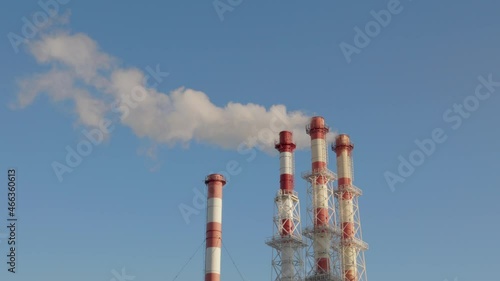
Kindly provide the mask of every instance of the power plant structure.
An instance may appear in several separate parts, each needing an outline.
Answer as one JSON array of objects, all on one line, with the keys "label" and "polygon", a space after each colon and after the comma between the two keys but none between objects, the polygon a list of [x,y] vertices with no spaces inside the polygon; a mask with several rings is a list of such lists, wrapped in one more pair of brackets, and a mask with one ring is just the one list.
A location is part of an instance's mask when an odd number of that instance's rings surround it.
[{"label": "power plant structure", "polygon": [[[311,170],[303,173],[302,178],[308,182],[308,202],[307,206],[308,220],[307,228],[302,229],[299,194],[295,191],[295,169],[294,152],[296,148],[291,131],[281,131],[274,147],[279,151],[280,165],[280,186],[274,199],[273,236],[265,242],[273,250],[272,263],[274,281],[367,281],[364,251],[368,249],[368,244],[362,240],[362,236],[358,202],[358,198],[363,192],[353,184],[353,168],[352,153],[354,146],[347,134],[339,134],[330,148],[335,151],[338,177],[338,183],[336,189],[334,185],[337,175],[328,168],[328,146],[327,135],[330,130],[323,117],[315,116],[305,128],[311,140]],[[222,190],[227,181],[221,174],[211,174],[205,180],[208,190],[205,266],[205,281],[220,281],[222,233]]]},{"label": "power plant structure", "polygon": [[275,198],[274,234],[272,238],[265,243],[273,248],[273,255],[272,264],[274,272],[277,275],[276,280],[285,280],[289,281],[298,280],[303,280],[303,267],[304,265],[302,251],[306,245],[303,241],[300,225],[301,221],[300,210],[300,204],[297,192],[294,191],[294,151],[296,147],[291,132],[285,131],[280,132],[279,142],[274,146],[280,152],[280,187]]},{"label": "power plant structure", "polygon": [[335,142],[332,146],[332,150],[336,152],[338,175],[338,187],[335,193],[337,199],[341,230],[340,244],[336,246],[336,251],[340,253],[342,276],[344,281],[367,281],[364,253],[368,248],[368,244],[362,240],[361,226],[359,214],[358,197],[362,195],[362,191],[352,184],[353,178],[352,151],[354,147],[350,140],[349,136],[345,134],[338,135]]},{"label": "power plant structure", "polygon": [[205,262],[205,281],[220,281],[221,261],[222,235],[222,193],[223,187],[226,183],[226,179],[221,174],[211,174],[206,177],[205,182],[208,188],[207,205],[206,241]]},{"label": "power plant structure", "polygon": [[308,190],[309,199],[308,212],[310,225],[304,231],[304,235],[310,239],[309,248],[307,252],[308,264],[306,281],[340,281],[340,266],[338,252],[335,251],[335,242],[339,232],[337,224],[337,220],[335,207],[333,181],[335,180],[335,174],[328,169],[328,147],[326,138],[329,128],[322,117],[313,117],[310,123],[306,127],[306,132],[311,136],[311,157],[312,167],[311,171],[302,174],[302,178],[308,181],[309,185]]}]

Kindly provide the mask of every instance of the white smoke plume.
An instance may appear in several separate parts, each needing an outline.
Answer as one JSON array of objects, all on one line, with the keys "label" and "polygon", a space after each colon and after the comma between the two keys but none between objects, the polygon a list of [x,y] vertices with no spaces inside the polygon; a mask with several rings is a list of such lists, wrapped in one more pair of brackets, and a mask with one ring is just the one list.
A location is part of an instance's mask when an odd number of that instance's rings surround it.
[{"label": "white smoke plume", "polygon": [[45,94],[54,102],[71,102],[74,106],[74,111],[81,125],[91,127],[98,127],[103,120],[113,114],[117,115],[120,123],[131,128],[137,136],[148,138],[158,143],[187,145],[191,142],[207,143],[227,149],[236,149],[241,146],[256,147],[266,151],[272,150],[279,131],[286,129],[294,132],[295,140],[299,148],[309,147],[309,139],[304,128],[310,117],[299,111],[288,112],[284,105],[275,105],[267,109],[261,105],[228,102],[223,108],[213,104],[205,93],[187,88],[179,88],[167,94],[159,92],[149,84],[154,80],[138,68],[121,68],[118,60],[100,50],[97,43],[87,35],[80,33],[59,32],[50,34],[41,35],[39,39],[30,43],[29,50],[39,64],[48,65],[51,70],[33,75],[19,82],[20,89],[15,107],[23,108],[29,105],[41,94]]}]

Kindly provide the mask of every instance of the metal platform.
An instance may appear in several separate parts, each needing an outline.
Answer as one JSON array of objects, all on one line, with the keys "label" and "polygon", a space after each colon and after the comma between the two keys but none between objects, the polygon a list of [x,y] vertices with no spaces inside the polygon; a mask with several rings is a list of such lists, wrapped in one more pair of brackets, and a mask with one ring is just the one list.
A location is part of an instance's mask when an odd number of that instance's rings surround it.
[{"label": "metal platform", "polygon": [[305,281],[343,281],[339,276],[335,276],[330,274],[320,274],[311,276],[305,278]]},{"label": "metal platform", "polygon": [[289,247],[296,248],[305,247],[306,243],[302,241],[302,238],[293,236],[287,236],[283,237],[279,236],[274,236],[268,240],[267,239],[266,244],[271,247],[278,250],[282,250],[285,247]]}]

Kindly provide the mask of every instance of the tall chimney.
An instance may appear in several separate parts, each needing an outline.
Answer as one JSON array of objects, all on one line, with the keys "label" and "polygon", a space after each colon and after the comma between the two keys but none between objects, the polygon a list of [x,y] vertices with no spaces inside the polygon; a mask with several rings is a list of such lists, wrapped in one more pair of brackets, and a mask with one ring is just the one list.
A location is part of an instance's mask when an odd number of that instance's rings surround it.
[{"label": "tall chimney", "polygon": [[312,217],[313,225],[312,229],[306,229],[305,233],[312,239],[314,266],[307,280],[331,280],[333,275],[332,268],[332,249],[333,229],[332,222],[334,214],[333,193],[333,187],[331,183],[335,178],[333,172],[329,171],[327,165],[327,149],[326,136],[329,131],[329,127],[327,126],[323,117],[316,116],[312,118],[306,129],[311,138],[312,168],[311,172],[303,174],[303,178],[309,181],[311,185],[310,188],[312,196]]},{"label": "tall chimney", "polygon": [[279,135],[279,142],[276,143],[275,148],[280,152],[280,188],[275,198],[274,234],[273,238],[265,243],[273,248],[273,257],[272,264],[277,275],[275,280],[286,281],[303,281],[303,268],[302,249],[305,245],[302,240],[302,236],[300,226],[300,204],[298,195],[294,190],[294,152],[296,145],[293,141],[293,136],[291,132],[287,131],[282,131]]},{"label": "tall chimney", "polygon": [[205,281],[220,281],[221,262],[222,230],[222,192],[223,188],[226,183],[226,179],[221,174],[212,174],[207,176],[205,180],[208,190],[207,213],[206,238],[205,267]]},{"label": "tall chimney", "polygon": [[338,188],[336,192],[336,196],[339,203],[339,211],[341,231],[340,250],[343,279],[345,281],[357,281],[366,280],[366,273],[364,255],[363,251],[368,248],[368,244],[363,241],[361,235],[361,226],[359,217],[358,198],[362,193],[361,190],[353,185],[352,174],[352,152],[354,147],[350,140],[349,136],[345,134],[341,134],[336,139],[335,144],[331,147],[336,153],[337,158]]}]

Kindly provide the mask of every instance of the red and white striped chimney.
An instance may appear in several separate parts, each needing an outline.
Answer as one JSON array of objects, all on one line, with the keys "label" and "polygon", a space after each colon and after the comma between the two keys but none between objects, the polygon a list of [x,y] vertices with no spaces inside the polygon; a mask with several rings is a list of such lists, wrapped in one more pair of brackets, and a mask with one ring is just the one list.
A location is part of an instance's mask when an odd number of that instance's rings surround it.
[{"label": "red and white striped chimney", "polygon": [[222,192],[223,188],[226,183],[226,180],[223,175],[217,174],[212,174],[207,176],[205,180],[208,190],[207,214],[206,237],[205,270],[205,281],[220,281],[221,262],[222,230]]},{"label": "red and white striped chimney", "polygon": [[[314,189],[313,194],[314,228],[327,230],[329,225],[329,206],[328,181],[330,180],[320,173],[327,170],[327,149],[326,136],[329,131],[329,129],[325,122],[324,118],[318,116],[312,118],[306,132],[311,136],[312,164],[312,174],[318,174],[319,176],[315,177],[315,182],[312,183]],[[330,273],[330,251],[329,247],[330,243],[330,236],[325,233],[315,232],[313,245],[316,269],[316,274],[326,274]]]},{"label": "red and white striped chimney", "polygon": [[[356,234],[355,223],[355,213],[353,201],[354,194],[351,192],[352,178],[352,156],[351,154],[354,147],[350,140],[349,136],[345,134],[341,134],[336,139],[334,149],[337,156],[338,179],[339,201],[340,221],[342,229],[342,241],[349,241],[355,238]],[[354,281],[358,280],[357,271],[357,249],[349,243],[343,243],[343,249],[342,262],[344,270],[343,274],[345,281]]]},{"label": "red and white striped chimney", "polygon": [[[279,143],[276,144],[275,147],[280,153],[280,189],[283,194],[288,194],[293,193],[294,189],[294,166],[293,153],[296,148],[296,144],[293,141],[293,137],[291,132],[287,131],[283,131],[278,135],[280,136]],[[293,230],[293,213],[289,214],[282,214],[283,219],[282,224],[283,228],[281,234],[283,236],[289,235]],[[291,207],[285,209],[292,213]]]},{"label": "red and white striped chimney", "polygon": [[[280,153],[280,190],[282,194],[293,194],[294,188],[294,166],[293,153],[297,146],[293,142],[293,136],[291,132],[287,131],[282,131],[279,135],[279,142],[274,146]],[[294,231],[294,203],[291,196],[283,197],[278,202],[278,207],[279,217],[281,218],[280,233],[281,237],[286,237],[292,235]],[[283,280],[291,280],[295,276],[294,253],[294,247],[284,247],[281,252],[281,276]]]}]

